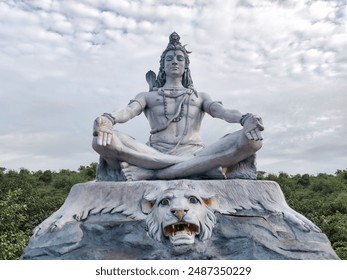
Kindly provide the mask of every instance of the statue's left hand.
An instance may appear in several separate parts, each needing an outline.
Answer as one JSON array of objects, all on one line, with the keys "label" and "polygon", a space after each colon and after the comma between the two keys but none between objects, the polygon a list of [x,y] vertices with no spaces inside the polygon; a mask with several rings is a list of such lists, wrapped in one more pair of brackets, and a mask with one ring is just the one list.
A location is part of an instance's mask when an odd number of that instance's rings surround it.
[{"label": "statue's left hand", "polygon": [[97,144],[101,146],[106,146],[110,144],[112,139],[113,133],[113,125],[111,121],[107,118],[103,116],[99,116],[94,122],[93,136],[97,136]]},{"label": "statue's left hand", "polygon": [[250,140],[253,140],[258,141],[263,140],[263,138],[261,132],[262,130],[263,132],[264,128],[261,117],[257,116],[258,115],[249,114],[246,118],[244,122],[244,129],[246,137]]}]

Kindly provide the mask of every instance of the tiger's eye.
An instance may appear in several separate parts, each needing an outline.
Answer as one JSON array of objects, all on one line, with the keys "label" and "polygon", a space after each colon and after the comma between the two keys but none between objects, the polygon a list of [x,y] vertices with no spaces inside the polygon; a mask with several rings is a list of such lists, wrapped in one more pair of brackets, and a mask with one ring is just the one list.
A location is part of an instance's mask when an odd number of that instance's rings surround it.
[{"label": "tiger's eye", "polygon": [[195,204],[199,203],[199,201],[195,196],[191,196],[190,198],[189,196],[189,202],[193,204]]},{"label": "tiger's eye", "polygon": [[165,198],[161,200],[159,204],[165,206],[169,205],[169,199]]}]

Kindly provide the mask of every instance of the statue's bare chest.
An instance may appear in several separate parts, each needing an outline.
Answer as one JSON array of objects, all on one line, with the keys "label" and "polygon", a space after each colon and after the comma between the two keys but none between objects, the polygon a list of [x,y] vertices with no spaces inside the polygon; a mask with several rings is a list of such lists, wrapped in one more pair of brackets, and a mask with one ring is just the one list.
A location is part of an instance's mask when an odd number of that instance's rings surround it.
[{"label": "statue's bare chest", "polygon": [[202,100],[198,97],[194,95],[183,95],[175,97],[176,96],[170,96],[157,94],[151,97],[147,102],[147,110],[157,115],[165,115],[168,117],[174,116],[176,113],[183,115],[186,113],[192,114],[192,113],[201,111],[202,104]]}]

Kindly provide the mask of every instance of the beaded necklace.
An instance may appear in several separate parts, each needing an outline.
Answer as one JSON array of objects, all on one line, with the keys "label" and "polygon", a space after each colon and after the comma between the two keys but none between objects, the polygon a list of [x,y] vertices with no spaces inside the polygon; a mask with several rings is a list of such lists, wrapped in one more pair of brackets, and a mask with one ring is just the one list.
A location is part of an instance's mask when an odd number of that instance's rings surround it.
[{"label": "beaded necklace", "polygon": [[[176,146],[178,146],[181,141],[185,135],[187,135],[189,127],[189,107],[191,94],[193,93],[197,96],[198,96],[196,92],[194,90],[187,88],[189,89],[180,89],[176,88],[170,89],[164,89],[162,88],[158,89],[158,94],[162,96],[163,96],[164,106],[164,114],[167,119],[167,123],[159,127],[153,128],[149,133],[154,134],[164,130],[173,122],[178,122],[183,118],[184,114],[184,103],[188,104],[187,105],[187,110],[185,118],[186,118],[185,128],[181,139]],[[168,117],[167,112],[167,102],[166,97],[171,98],[176,98],[180,96],[182,96],[181,100],[177,108],[178,109],[175,113],[171,118]]]},{"label": "beaded necklace", "polygon": [[[169,120],[167,108],[167,97],[170,98],[177,98],[177,97],[185,95],[185,93],[188,91],[177,88],[169,89],[162,89],[164,88],[161,89],[162,93],[164,106],[164,116]],[[179,106],[180,107],[180,111],[178,115],[179,116],[176,116],[178,112],[177,110],[175,114],[173,114],[177,117],[175,117],[170,121],[174,122],[178,122],[183,118],[184,114],[184,102],[183,102],[185,98],[183,96]]]}]

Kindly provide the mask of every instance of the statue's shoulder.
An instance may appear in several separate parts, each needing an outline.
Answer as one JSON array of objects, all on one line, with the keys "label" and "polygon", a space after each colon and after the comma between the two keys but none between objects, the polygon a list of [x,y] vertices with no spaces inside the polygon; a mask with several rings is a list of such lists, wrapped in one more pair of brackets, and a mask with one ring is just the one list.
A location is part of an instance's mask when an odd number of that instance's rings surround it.
[{"label": "statue's shoulder", "polygon": [[148,98],[157,97],[159,93],[159,89],[157,88],[155,88],[150,91],[146,92],[146,95]]},{"label": "statue's shoulder", "polygon": [[204,101],[212,100],[211,99],[211,98],[209,94],[205,92],[199,92],[197,93],[200,98]]},{"label": "statue's shoulder", "polygon": [[158,90],[153,89],[153,90],[146,92],[141,92],[136,95],[135,99],[139,101],[141,100],[147,104],[152,102],[152,101],[157,99],[158,97]]},{"label": "statue's shoulder", "polygon": [[158,90],[152,89],[154,90],[149,91],[145,91],[141,92],[136,95],[136,98],[147,98],[158,95]]}]

